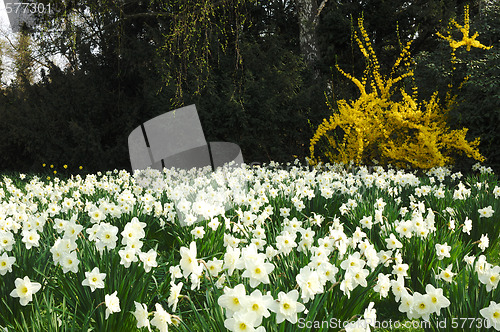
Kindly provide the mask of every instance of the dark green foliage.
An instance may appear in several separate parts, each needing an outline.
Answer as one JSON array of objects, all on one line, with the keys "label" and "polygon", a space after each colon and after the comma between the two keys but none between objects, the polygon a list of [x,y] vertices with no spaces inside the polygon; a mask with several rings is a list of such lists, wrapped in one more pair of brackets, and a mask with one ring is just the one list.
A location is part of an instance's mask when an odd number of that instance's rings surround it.
[{"label": "dark green foliage", "polygon": [[[419,61],[416,74],[421,94],[429,94],[449,83],[449,48],[434,35],[435,31],[444,29],[450,17],[461,17],[465,1],[432,0],[411,2],[391,0],[349,1],[328,1],[322,11],[317,28],[320,57],[313,67],[306,64],[300,52],[299,33],[300,29],[295,1],[234,1],[239,7],[233,11],[219,5],[207,17],[214,22],[200,24],[206,33],[196,32],[197,42],[207,49],[186,49],[185,59],[180,48],[175,55],[167,52],[168,39],[177,20],[182,18],[178,1],[71,1],[52,1],[57,21],[40,16],[39,21],[47,28],[57,27],[59,32],[50,40],[34,33],[31,40],[40,44],[37,61],[50,64],[48,56],[60,52],[66,55],[68,66],[64,70],[51,65],[38,83],[19,82],[3,89],[0,95],[0,170],[42,171],[41,163],[54,164],[83,165],[86,171],[130,168],[127,141],[128,134],[141,123],[167,111],[192,103],[197,105],[207,141],[230,141],[240,145],[246,162],[288,161],[307,156],[312,131],[329,113],[325,103],[325,93],[333,101],[357,96],[356,88],[333,68],[336,63],[348,72],[360,77],[365,66],[351,35],[352,22],[363,16],[383,69],[391,67],[400,50],[398,44],[414,36],[413,51]],[[498,93],[499,57],[496,45],[493,50],[466,55],[467,66],[459,64],[456,80],[470,72],[471,78],[460,94],[461,104],[452,116],[454,126],[469,126],[471,137],[482,136],[481,151],[492,165],[498,165],[499,156],[495,144],[498,140],[494,125],[498,119],[500,97]],[[490,15],[479,9],[481,2],[472,1],[471,8],[472,31],[480,31],[480,38],[486,45],[498,43],[498,10]],[[86,7],[92,12],[84,27],[66,20],[70,9],[83,12]]]},{"label": "dark green foliage", "polygon": [[[95,26],[101,25],[106,28],[91,37],[76,25],[60,34],[58,44],[74,51],[77,57],[69,57],[70,65],[65,72],[53,67],[40,82],[20,89],[10,88],[4,91],[4,99],[0,111],[0,131],[5,135],[0,145],[0,169],[40,170],[42,163],[53,164],[83,165],[86,171],[130,168],[127,141],[128,134],[142,122],[184,104],[196,103],[198,108],[207,141],[231,141],[240,145],[246,162],[288,161],[297,156],[303,159],[308,153],[308,144],[311,133],[307,119],[317,124],[325,114],[324,87],[320,80],[312,80],[312,73],[302,62],[296,41],[299,30],[286,22],[296,22],[292,6],[280,6],[280,0],[269,5],[257,3],[246,8],[254,24],[246,24],[238,44],[228,43],[224,52],[217,41],[223,37],[213,31],[210,53],[205,80],[200,86],[198,68],[187,68],[181,103],[177,99],[177,83],[168,55],[162,47],[168,31],[166,18],[148,13],[164,10],[151,2],[147,9],[129,2],[123,8],[104,2],[97,8],[93,5]],[[237,51],[242,62],[235,61]],[[123,19],[114,24],[113,17]],[[92,52],[97,47],[100,51]]]},{"label": "dark green foliage", "polygon": [[73,73],[65,73],[55,69],[38,84],[27,86],[22,90],[6,90],[4,98],[3,108],[0,112],[4,120],[0,124],[0,131],[5,134],[0,144],[0,165],[6,169],[29,170],[40,170],[42,163],[54,164],[83,165],[87,171],[128,168],[128,150],[127,141],[128,133],[141,122],[154,115],[153,105],[165,105],[165,99],[151,91],[145,86],[136,86],[134,82],[146,79],[148,74],[153,75],[145,68],[117,77],[113,74],[113,69],[106,66],[97,65],[87,73],[82,69]]},{"label": "dark green foliage", "polygon": [[470,135],[481,137],[480,151],[487,157],[486,164],[491,165],[498,173],[500,169],[500,153],[498,146],[500,139],[500,132],[498,123],[500,122],[500,47],[498,43],[500,39],[500,3],[493,5],[480,17],[476,26],[485,45],[494,45],[492,49],[474,54],[466,58],[467,73],[470,77],[458,99],[459,103],[453,118],[458,125],[470,128]]},{"label": "dark green foliage", "polygon": [[450,18],[455,16],[456,11],[463,7],[467,1],[427,0],[423,1],[375,0],[369,1],[328,1],[321,17],[321,22],[318,28],[318,36],[322,57],[323,72],[327,75],[332,76],[332,81],[334,96],[339,99],[348,99],[358,96],[358,89],[334,68],[337,63],[341,68],[357,77],[361,77],[365,68],[364,59],[352,37],[353,27],[357,26],[358,18],[363,17],[364,25],[370,36],[373,36],[372,43],[381,66],[382,74],[388,74],[401,50],[400,43],[405,44],[408,40],[413,39],[412,50],[413,55],[426,50],[433,50],[438,41],[434,34],[440,27],[445,27]]},{"label": "dark green foliage", "polygon": [[[211,80],[199,98],[193,100],[199,107],[201,119],[207,140],[212,141],[224,140],[236,142],[243,148],[245,161],[249,163],[257,161],[290,161],[296,156],[303,158],[308,155],[308,143],[311,133],[308,127],[307,119],[312,118],[319,122],[325,111],[324,97],[320,83],[312,83],[312,75],[299,56],[284,48],[276,38],[272,37],[260,43],[249,41],[243,41],[241,51],[244,59],[242,67],[237,73],[235,79],[230,70],[223,71]],[[231,67],[231,61],[227,61],[227,65]]]},{"label": "dark green foliage", "polygon": [[[485,164],[490,166],[498,173],[500,169],[500,153],[498,149],[499,136],[498,123],[500,119],[500,49],[498,45],[500,38],[500,22],[498,18],[500,14],[500,5],[496,3],[482,9],[481,15],[477,14],[471,21],[471,36],[475,31],[479,32],[479,39],[485,46],[493,45],[493,49],[485,50],[472,48],[468,53],[464,48],[458,49],[456,55],[457,59],[456,70],[452,71],[452,65],[450,61],[451,51],[446,41],[441,40],[433,52],[421,52],[416,59],[417,63],[416,74],[417,85],[422,88],[418,92],[425,97],[429,96],[435,91],[440,91],[442,100],[445,98],[448,84],[453,84],[452,92],[458,95],[456,106],[450,114],[450,125],[456,128],[469,127],[468,135],[470,140],[476,137],[481,137],[480,151],[487,159]],[[460,170],[468,170],[471,165],[460,159],[456,166]],[[463,25],[463,11],[458,13],[457,22]],[[460,90],[458,87],[465,77],[470,77]],[[462,34],[458,33],[456,37],[460,38]]]}]

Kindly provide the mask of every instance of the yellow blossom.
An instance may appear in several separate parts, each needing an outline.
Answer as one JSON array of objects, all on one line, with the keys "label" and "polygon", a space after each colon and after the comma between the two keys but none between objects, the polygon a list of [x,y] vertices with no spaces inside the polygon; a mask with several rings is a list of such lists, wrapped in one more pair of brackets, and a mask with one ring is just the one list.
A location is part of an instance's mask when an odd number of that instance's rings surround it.
[{"label": "yellow blossom", "polygon": [[[480,161],[485,160],[478,151],[479,139],[470,142],[466,140],[467,129],[452,130],[446,125],[447,114],[457,97],[449,94],[444,103],[440,103],[436,92],[427,100],[419,100],[417,86],[412,87],[412,94],[408,93],[403,89],[394,89],[395,84],[413,76],[411,67],[410,41],[402,50],[389,75],[385,76],[380,73],[380,68],[376,55],[363,25],[363,20],[358,20],[360,35],[355,32],[354,37],[363,55],[367,61],[367,66],[362,79],[358,79],[347,73],[337,66],[338,71],[354,83],[360,91],[360,96],[354,100],[339,100],[336,105],[326,103],[335,113],[320,124],[310,142],[310,163],[323,162],[322,158],[326,158],[329,162],[368,164],[374,159],[383,164],[390,164],[404,168],[428,169],[453,163],[452,155],[463,154]],[[401,64],[406,70],[401,75],[394,77]],[[468,15],[465,26],[468,32]]]},{"label": "yellow blossom", "polygon": [[492,46],[486,46],[482,44],[476,39],[479,35],[477,31],[472,37],[469,36],[470,32],[469,15],[469,6],[465,6],[464,24],[463,26],[457,23],[456,21],[452,20],[452,22],[461,32],[463,36],[461,40],[457,41],[451,37],[451,32],[448,33],[448,36],[444,36],[438,32],[437,35],[441,38],[447,40],[450,44],[450,46],[453,50],[453,52],[460,47],[465,46],[467,51],[470,51],[472,46],[473,47],[487,50],[492,48]]}]

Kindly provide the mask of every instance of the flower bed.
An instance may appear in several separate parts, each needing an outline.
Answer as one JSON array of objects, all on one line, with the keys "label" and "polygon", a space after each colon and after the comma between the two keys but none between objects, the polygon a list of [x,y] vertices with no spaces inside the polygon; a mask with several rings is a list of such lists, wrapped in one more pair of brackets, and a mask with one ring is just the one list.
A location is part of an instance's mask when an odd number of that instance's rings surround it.
[{"label": "flower bed", "polygon": [[34,177],[4,177],[0,186],[0,326],[8,330],[129,331],[139,329],[194,331],[229,331],[374,330],[392,323],[413,320],[426,330],[451,330],[455,328],[482,331],[486,326],[500,331],[500,302],[498,252],[500,221],[498,216],[500,191],[496,176],[481,166],[477,176],[465,178],[444,168],[436,168],[422,176],[392,169],[364,168],[348,171],[338,166],[310,169],[297,165],[278,165],[273,163],[267,167],[220,168],[215,172],[204,170],[156,173],[150,170],[132,175],[124,171],[47,181]]}]

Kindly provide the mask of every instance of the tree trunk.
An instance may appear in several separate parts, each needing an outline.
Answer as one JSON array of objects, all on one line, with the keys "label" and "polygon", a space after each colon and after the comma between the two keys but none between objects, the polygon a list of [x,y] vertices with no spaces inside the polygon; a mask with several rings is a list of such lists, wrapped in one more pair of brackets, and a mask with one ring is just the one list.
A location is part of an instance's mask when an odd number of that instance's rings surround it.
[{"label": "tree trunk", "polygon": [[295,0],[297,8],[300,31],[299,39],[301,52],[308,64],[314,63],[318,58],[318,50],[316,34],[315,32],[318,13],[318,5],[316,0]]}]

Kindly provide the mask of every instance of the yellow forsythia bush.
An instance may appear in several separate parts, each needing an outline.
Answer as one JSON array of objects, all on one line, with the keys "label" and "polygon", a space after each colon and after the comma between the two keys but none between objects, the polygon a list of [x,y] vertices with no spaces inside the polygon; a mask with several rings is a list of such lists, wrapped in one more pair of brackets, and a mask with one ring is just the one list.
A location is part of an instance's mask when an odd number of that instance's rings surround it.
[{"label": "yellow forsythia bush", "polygon": [[[441,104],[436,93],[428,100],[418,100],[417,87],[409,94],[403,89],[394,88],[395,84],[407,77],[414,76],[410,66],[412,60],[409,53],[410,43],[406,45],[396,61],[389,75],[385,76],[381,75],[377,58],[363,25],[362,18],[358,23],[361,36],[356,32],[354,36],[367,63],[364,77],[360,81],[337,66],[338,70],[358,87],[361,95],[357,100],[339,100],[336,105],[328,104],[334,113],[329,119],[325,119],[319,126],[310,143],[310,163],[327,162],[353,163],[367,165],[372,164],[374,160],[383,165],[391,164],[403,168],[423,169],[454,164],[453,156],[462,154],[479,161],[484,161],[484,157],[478,152],[479,138],[471,142],[466,140],[467,129],[451,130],[447,125],[447,115],[456,98],[449,98]],[[396,77],[396,71],[404,73]]]}]

